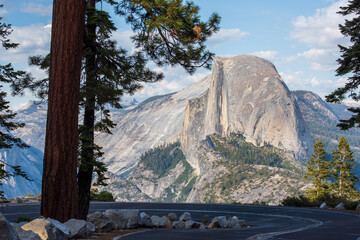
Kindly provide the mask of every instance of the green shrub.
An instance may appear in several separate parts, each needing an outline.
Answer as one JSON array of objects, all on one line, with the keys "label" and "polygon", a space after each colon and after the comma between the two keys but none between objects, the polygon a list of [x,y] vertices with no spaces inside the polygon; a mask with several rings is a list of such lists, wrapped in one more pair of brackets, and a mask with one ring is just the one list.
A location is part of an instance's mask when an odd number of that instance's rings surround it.
[{"label": "green shrub", "polygon": [[115,200],[112,194],[111,193],[106,191],[103,191],[99,193],[97,199],[99,201],[101,201],[114,202]]},{"label": "green shrub", "polygon": [[355,210],[357,205],[360,203],[360,201],[351,201],[331,195],[325,195],[319,198],[312,200],[302,195],[294,197],[288,197],[284,199],[281,203],[281,205],[286,206],[307,207],[319,207],[324,201],[330,207],[334,208],[336,206],[340,203],[343,202],[346,209],[351,210]]},{"label": "green shrub", "polygon": [[92,189],[90,192],[90,200],[95,201],[100,201],[111,202],[115,202],[115,199],[112,193],[105,191],[101,191],[99,194],[97,189]]},{"label": "green shrub", "polygon": [[286,198],[282,200],[281,205],[284,206],[288,206],[305,207],[313,207],[314,205],[314,203],[309,200],[309,199],[302,195],[301,195],[293,197],[289,196]]},{"label": "green shrub", "polygon": [[345,208],[349,210],[356,210],[357,205],[360,203],[360,200],[356,201],[348,202],[344,202]]}]

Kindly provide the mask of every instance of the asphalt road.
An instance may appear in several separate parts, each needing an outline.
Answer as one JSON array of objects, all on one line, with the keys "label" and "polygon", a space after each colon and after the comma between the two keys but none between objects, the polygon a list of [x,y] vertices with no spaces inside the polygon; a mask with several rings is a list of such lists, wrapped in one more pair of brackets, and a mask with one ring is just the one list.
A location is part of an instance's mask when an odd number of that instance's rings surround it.
[{"label": "asphalt road", "polygon": [[[235,230],[226,229],[220,230],[185,230],[181,231],[175,230],[151,230],[123,236],[119,239],[129,240],[152,239],[162,240],[169,239],[174,240],[183,239],[250,239],[289,239],[344,240],[350,239],[360,240],[360,214],[313,208],[280,207],[266,206],[240,205],[200,204],[181,204],[159,203],[108,203],[92,202],[90,208],[90,212],[101,211],[108,209],[137,209],[144,211],[150,215],[166,215],[170,212],[175,212],[179,216],[185,211],[191,212],[193,220],[200,220],[205,213],[211,217],[218,216],[238,216],[239,219],[245,219],[246,223],[252,227]],[[39,216],[40,204],[16,204],[0,205],[0,212],[10,221],[14,221],[20,216],[35,218]]]}]

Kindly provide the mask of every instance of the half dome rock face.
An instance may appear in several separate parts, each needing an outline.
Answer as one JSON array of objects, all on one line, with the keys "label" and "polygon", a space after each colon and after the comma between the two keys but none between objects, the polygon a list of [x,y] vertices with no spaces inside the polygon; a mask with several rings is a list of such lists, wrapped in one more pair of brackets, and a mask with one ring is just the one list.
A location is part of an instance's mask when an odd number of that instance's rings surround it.
[{"label": "half dome rock face", "polygon": [[215,133],[225,137],[233,132],[239,132],[243,134],[247,141],[260,146],[267,143],[292,153],[296,159],[302,160],[308,157],[312,144],[312,139],[305,125],[296,101],[291,96],[290,92],[271,62],[254,56],[242,55],[230,58],[215,58],[210,87],[201,97],[190,100],[186,108],[184,123],[181,139],[183,149],[188,160],[198,173],[202,171],[196,153],[201,141],[206,140],[206,136]]}]

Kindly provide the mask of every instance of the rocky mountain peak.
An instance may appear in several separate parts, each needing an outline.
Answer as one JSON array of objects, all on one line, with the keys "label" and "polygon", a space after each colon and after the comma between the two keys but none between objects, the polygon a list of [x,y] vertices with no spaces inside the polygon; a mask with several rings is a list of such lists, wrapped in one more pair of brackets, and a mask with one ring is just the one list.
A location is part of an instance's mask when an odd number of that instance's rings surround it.
[{"label": "rocky mountain peak", "polygon": [[301,115],[298,104],[292,97],[290,92],[271,62],[258,57],[247,55],[241,55],[230,58],[216,58],[213,68],[209,90],[200,97],[189,100],[185,113],[184,125],[181,137],[182,146],[187,159],[199,174],[202,170],[198,155],[197,149],[206,136],[215,133],[225,136],[233,132],[239,132],[244,135],[247,141],[260,146],[267,143],[290,152],[298,159],[304,159],[308,157],[311,150],[312,140]]}]

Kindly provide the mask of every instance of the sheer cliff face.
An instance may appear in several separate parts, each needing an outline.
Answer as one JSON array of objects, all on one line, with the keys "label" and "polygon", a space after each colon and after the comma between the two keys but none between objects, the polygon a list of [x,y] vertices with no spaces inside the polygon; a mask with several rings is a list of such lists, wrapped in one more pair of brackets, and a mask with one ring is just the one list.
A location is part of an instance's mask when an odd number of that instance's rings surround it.
[{"label": "sheer cliff face", "polygon": [[207,90],[209,84],[210,76],[203,79],[177,93],[164,96],[160,96],[149,99],[132,108],[128,108],[120,112],[113,111],[112,116],[113,121],[117,123],[117,127],[111,132],[114,134],[101,134],[96,137],[97,143],[104,148],[101,150],[105,152],[104,161],[108,167],[109,171],[120,175],[132,168],[136,165],[141,155],[148,150],[167,142],[172,142],[179,139],[179,134],[183,125],[184,112],[188,99],[199,97]]},{"label": "sheer cliff face", "polygon": [[247,141],[262,146],[265,142],[290,152],[297,158],[301,160],[309,156],[312,140],[301,115],[298,105],[291,95],[288,89],[273,65],[268,61],[254,56],[243,55],[230,58],[216,58],[214,64],[210,86],[208,91],[204,93],[202,97],[190,100],[186,108],[183,128],[181,138],[182,147],[188,160],[198,173],[202,173],[201,164],[199,160],[198,151],[200,146],[207,135],[215,133],[225,136],[233,132],[239,132],[243,134]]}]

